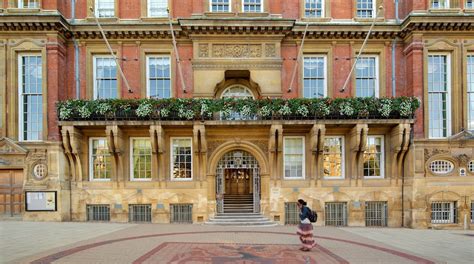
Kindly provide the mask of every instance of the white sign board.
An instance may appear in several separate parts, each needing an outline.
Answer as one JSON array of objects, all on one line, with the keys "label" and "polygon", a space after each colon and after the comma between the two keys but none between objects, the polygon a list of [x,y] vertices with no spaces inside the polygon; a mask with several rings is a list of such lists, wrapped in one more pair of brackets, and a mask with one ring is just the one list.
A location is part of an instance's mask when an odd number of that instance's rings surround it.
[{"label": "white sign board", "polygon": [[26,192],[26,211],[55,211],[57,210],[56,201],[56,192],[52,191],[46,192],[38,192],[34,191],[36,192]]}]

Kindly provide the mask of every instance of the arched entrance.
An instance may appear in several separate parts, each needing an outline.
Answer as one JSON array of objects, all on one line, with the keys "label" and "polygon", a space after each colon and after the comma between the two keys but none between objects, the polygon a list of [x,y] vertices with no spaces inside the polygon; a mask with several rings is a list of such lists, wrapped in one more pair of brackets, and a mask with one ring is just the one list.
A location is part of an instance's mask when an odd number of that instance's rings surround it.
[{"label": "arched entrance", "polygon": [[253,213],[260,213],[260,168],[257,159],[249,152],[242,150],[231,150],[222,156],[217,165],[216,172],[216,188],[217,210],[218,213],[238,212],[239,205],[235,205],[234,209],[226,208],[225,206],[225,199],[231,197],[235,201],[240,201],[251,202]]}]

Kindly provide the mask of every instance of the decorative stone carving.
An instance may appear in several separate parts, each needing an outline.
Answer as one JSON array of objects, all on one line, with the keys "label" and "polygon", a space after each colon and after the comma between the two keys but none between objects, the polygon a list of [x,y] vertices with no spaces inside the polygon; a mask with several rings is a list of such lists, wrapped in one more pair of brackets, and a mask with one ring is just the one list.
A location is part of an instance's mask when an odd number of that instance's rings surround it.
[{"label": "decorative stone carving", "polygon": [[199,57],[209,57],[209,45],[207,44],[199,44]]},{"label": "decorative stone carving", "polygon": [[447,150],[437,149],[425,149],[424,152],[425,162],[426,162],[432,157],[436,155],[443,154],[447,154],[451,153]]},{"label": "decorative stone carving", "polygon": [[276,49],[275,44],[266,44],[265,47],[265,56],[268,57],[275,57],[276,55]]},{"label": "decorative stone carving", "polygon": [[36,163],[33,168],[33,174],[34,178],[40,180],[44,179],[47,175],[48,171],[47,169],[47,165],[41,162],[37,163]]},{"label": "decorative stone carving", "polygon": [[253,58],[262,57],[262,48],[260,44],[213,44],[212,47],[212,51],[213,57],[223,58],[227,57],[232,58]]},{"label": "decorative stone carving", "polygon": [[461,164],[466,164],[470,161],[470,157],[468,155],[464,154],[459,154],[461,155],[456,156],[456,158],[459,162]]}]

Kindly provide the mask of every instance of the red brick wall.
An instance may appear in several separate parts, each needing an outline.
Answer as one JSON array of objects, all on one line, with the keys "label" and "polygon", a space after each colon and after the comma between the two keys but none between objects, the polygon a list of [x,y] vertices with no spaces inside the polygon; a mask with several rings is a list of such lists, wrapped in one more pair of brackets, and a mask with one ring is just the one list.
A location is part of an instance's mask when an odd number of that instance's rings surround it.
[{"label": "red brick wall", "polygon": [[283,59],[282,70],[282,79],[281,83],[282,85],[281,89],[284,98],[290,98],[298,96],[299,84],[299,80],[298,75],[299,77],[298,68],[295,77],[291,93],[288,93],[288,89],[290,86],[293,71],[296,63],[297,51],[297,45],[282,45],[281,54]]},{"label": "red brick wall", "polygon": [[333,52],[334,56],[333,61],[333,97],[350,97],[352,89],[352,83],[350,80],[344,92],[340,91],[343,87],[352,66],[353,60],[349,59],[352,57],[352,49],[349,44],[340,44],[334,46]]}]

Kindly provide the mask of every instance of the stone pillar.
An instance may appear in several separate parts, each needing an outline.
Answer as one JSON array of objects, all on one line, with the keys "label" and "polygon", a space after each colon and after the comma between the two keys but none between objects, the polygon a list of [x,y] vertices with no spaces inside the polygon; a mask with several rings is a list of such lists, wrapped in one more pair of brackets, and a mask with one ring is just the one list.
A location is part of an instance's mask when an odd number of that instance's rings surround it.
[{"label": "stone pillar", "polygon": [[324,124],[314,124],[310,132],[310,143],[311,155],[310,166],[311,178],[310,176],[311,183],[310,183],[312,187],[317,186],[315,185],[321,186],[324,173],[323,170],[323,155],[322,155],[324,148],[325,126]]},{"label": "stone pillar", "polygon": [[353,187],[358,186],[362,186],[361,171],[362,170],[361,165],[361,161],[360,157],[365,150],[367,142],[368,126],[367,124],[358,124],[353,127],[349,134],[350,142],[350,150],[351,154],[349,158],[351,167],[350,172],[351,186]]},{"label": "stone pillar", "polygon": [[114,125],[115,126],[106,126],[106,135],[108,142],[108,146],[110,154],[114,157],[114,164],[113,169],[115,173],[115,179],[110,179],[116,181],[118,186],[121,182],[126,182],[129,180],[125,177],[128,175],[125,171],[124,166],[124,150],[125,152],[124,143],[124,137],[122,131],[118,126]]},{"label": "stone pillar", "polygon": [[[423,81],[424,77],[423,70],[423,43],[422,36],[418,34],[413,34],[413,36],[409,42],[405,43],[404,55],[406,59],[406,81],[407,93],[403,95],[411,96],[415,96],[419,98],[419,99],[423,99]],[[414,125],[414,132],[416,138],[424,138],[424,124],[423,107],[420,107],[415,113],[417,122]]]}]

